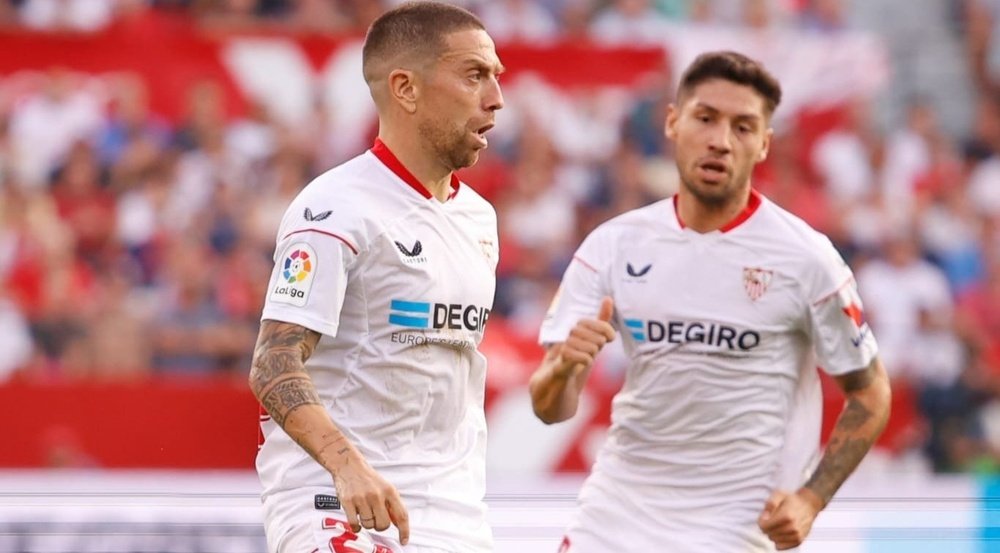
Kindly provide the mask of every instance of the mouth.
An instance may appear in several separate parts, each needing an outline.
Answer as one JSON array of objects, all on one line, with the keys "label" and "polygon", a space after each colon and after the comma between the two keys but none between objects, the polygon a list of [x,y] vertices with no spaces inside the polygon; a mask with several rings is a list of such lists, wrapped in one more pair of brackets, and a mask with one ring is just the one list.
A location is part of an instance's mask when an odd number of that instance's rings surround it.
[{"label": "mouth", "polygon": [[488,141],[485,135],[490,130],[494,127],[494,123],[489,123],[475,130],[475,134],[478,139],[481,143],[483,148],[487,147]]},{"label": "mouth", "polygon": [[710,159],[703,161],[696,166],[703,179],[712,182],[717,182],[725,178],[729,173],[729,166],[722,161]]}]

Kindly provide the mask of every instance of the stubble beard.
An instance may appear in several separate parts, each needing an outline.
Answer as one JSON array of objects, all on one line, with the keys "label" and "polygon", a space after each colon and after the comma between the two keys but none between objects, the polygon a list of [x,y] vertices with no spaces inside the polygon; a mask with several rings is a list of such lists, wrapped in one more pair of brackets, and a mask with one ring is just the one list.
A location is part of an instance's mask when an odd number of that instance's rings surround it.
[{"label": "stubble beard", "polygon": [[477,150],[468,147],[463,144],[465,140],[465,133],[462,129],[448,123],[429,121],[424,120],[418,126],[418,130],[422,138],[430,145],[432,150],[446,167],[453,171],[469,167],[476,163],[479,155]]},{"label": "stubble beard", "polygon": [[734,187],[731,180],[725,183],[707,189],[694,183],[694,178],[682,178],[681,182],[687,192],[695,198],[698,202],[711,209],[716,209],[724,207],[734,199],[735,194]]},{"label": "stubble beard", "polygon": [[731,173],[724,182],[711,185],[703,185],[698,183],[692,174],[696,171],[693,168],[690,175],[681,174],[681,184],[692,197],[708,209],[715,210],[724,208],[730,204],[737,201],[742,197],[742,193],[749,184],[750,173]]}]

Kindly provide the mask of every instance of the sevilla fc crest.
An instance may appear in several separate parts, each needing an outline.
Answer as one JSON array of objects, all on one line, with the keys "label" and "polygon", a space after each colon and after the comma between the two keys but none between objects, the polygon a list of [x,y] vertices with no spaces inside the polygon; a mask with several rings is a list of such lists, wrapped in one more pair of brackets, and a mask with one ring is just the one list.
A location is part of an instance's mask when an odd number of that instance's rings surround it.
[{"label": "sevilla fc crest", "polygon": [[479,243],[482,253],[490,265],[495,268],[498,262],[498,252],[494,241],[490,239],[480,239]]},{"label": "sevilla fc crest", "polygon": [[749,297],[753,301],[758,300],[766,291],[773,277],[773,271],[768,269],[744,267],[743,272],[743,280],[745,289]]}]

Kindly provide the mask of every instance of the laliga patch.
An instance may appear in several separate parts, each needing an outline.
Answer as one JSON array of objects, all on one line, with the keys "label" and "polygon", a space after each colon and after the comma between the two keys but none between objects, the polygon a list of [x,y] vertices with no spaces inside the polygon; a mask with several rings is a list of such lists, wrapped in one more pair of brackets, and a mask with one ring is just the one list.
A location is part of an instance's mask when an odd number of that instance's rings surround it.
[{"label": "laliga patch", "polygon": [[310,245],[300,242],[288,246],[278,261],[277,276],[269,297],[271,302],[284,303],[299,307],[305,306],[310,291],[314,281],[317,262],[317,257],[314,250]]}]

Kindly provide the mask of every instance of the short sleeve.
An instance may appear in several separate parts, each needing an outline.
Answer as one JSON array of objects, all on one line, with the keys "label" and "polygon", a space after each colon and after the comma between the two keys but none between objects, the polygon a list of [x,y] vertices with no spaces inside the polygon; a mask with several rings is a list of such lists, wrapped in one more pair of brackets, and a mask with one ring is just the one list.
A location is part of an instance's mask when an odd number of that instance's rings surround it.
[{"label": "short sleeve", "polygon": [[572,329],[580,319],[596,317],[603,297],[610,294],[604,285],[599,267],[603,266],[598,236],[591,234],[578,249],[566,270],[541,327],[539,342],[544,345],[565,341]]},{"label": "short sleeve", "polygon": [[349,272],[357,260],[363,239],[363,234],[356,217],[344,209],[342,213],[336,212],[322,201],[311,200],[308,187],[288,208],[279,230],[274,257],[274,264],[261,318],[297,324],[329,336],[335,336],[338,330],[340,314],[347,290]]},{"label": "short sleeve", "polygon": [[812,295],[809,310],[809,331],[819,363],[825,372],[832,375],[842,375],[868,366],[876,356],[878,348],[871,329],[865,319],[864,308],[852,271],[827,238],[823,238],[818,247],[816,263],[810,289]]}]

